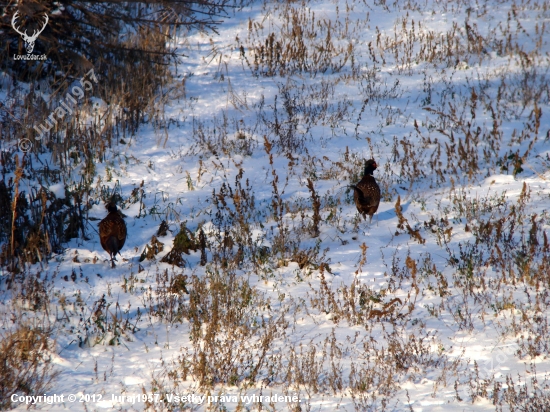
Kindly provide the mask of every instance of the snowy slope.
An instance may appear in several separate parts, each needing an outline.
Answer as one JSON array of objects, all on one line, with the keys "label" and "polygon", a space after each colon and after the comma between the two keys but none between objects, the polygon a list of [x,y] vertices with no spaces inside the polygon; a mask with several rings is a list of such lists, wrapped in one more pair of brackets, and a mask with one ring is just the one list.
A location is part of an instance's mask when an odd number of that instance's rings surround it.
[{"label": "snowy slope", "polygon": [[[97,176],[112,189],[118,181],[124,200],[143,182],[143,201],[129,200],[122,206],[129,234],[117,267],[111,270],[94,229],[106,213],[99,201],[89,212],[91,240],[74,239],[63,254],[35,272],[46,278],[53,305],[49,317],[56,345],[53,360],[60,374],[47,394],[78,394],[77,401],[37,405],[46,410],[162,410],[290,410],[368,410],[423,411],[508,410],[536,397],[549,409],[548,388],[550,252],[546,238],[550,223],[550,112],[548,87],[550,11],[544,2],[401,2],[380,4],[316,1],[303,3],[255,3],[235,12],[219,27],[219,34],[192,33],[175,41],[178,51],[186,55],[174,73],[182,94],[166,106],[167,128],[145,125],[133,139],[114,148],[107,162],[96,164]],[[359,218],[348,186],[361,178],[363,159],[377,159],[376,176],[384,195],[371,226]],[[185,269],[159,261],[171,248],[182,221],[193,233],[202,227],[208,239],[208,265],[200,266],[200,250],[186,255]],[[163,251],[152,260],[138,260],[163,219],[170,224]],[[188,295],[169,287],[176,275],[186,275]],[[317,232],[309,178],[321,204]],[[300,403],[260,399],[253,396],[296,396]],[[17,302],[4,303],[4,328]],[[154,402],[146,405],[130,396],[152,394]],[[20,319],[32,319],[37,313],[23,306]],[[77,402],[81,394],[99,395],[85,403]],[[172,398],[175,394],[198,396],[191,401]]]}]

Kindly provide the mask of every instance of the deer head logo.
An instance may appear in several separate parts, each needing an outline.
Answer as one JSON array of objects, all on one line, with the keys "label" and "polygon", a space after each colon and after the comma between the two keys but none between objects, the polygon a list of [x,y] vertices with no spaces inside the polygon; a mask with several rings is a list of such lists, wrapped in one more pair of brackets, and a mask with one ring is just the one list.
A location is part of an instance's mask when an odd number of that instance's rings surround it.
[{"label": "deer head logo", "polygon": [[12,17],[12,26],[17,33],[20,34],[25,42],[25,47],[27,51],[27,54],[31,54],[33,52],[36,39],[37,39],[40,34],[45,28],[49,20],[47,14],[44,15],[45,20],[43,25],[40,30],[35,30],[32,36],[27,35],[27,31],[21,32],[17,26],[17,20],[19,16],[18,10]]}]

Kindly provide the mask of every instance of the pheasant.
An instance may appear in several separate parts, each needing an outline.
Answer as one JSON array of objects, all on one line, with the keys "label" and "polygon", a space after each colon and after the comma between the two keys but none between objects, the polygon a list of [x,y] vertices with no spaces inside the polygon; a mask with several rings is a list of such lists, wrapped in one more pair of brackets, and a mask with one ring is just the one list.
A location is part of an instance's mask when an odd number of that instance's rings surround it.
[{"label": "pheasant", "polygon": [[117,210],[117,206],[114,202],[110,202],[105,206],[109,213],[99,224],[99,229],[100,243],[104,250],[108,252],[111,258],[111,262],[113,269],[115,266],[116,254],[119,253],[124,245],[127,235],[127,230],[126,225],[121,215]]},{"label": "pheasant", "polygon": [[350,185],[354,190],[354,201],[358,211],[365,219],[368,214],[370,217],[369,224],[372,220],[372,218],[379,206],[381,195],[380,188],[373,176],[373,172],[378,167],[374,159],[365,160],[365,163],[363,177],[356,185]]}]

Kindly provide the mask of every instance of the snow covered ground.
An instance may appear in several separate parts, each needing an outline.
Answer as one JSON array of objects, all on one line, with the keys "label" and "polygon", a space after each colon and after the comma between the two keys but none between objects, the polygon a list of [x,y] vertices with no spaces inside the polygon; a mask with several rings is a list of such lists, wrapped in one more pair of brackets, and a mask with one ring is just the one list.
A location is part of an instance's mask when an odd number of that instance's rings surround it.
[{"label": "snow covered ground", "polygon": [[[32,272],[46,279],[52,306],[46,316],[53,327],[56,352],[51,354],[59,374],[47,394],[65,395],[63,402],[36,405],[49,410],[357,410],[434,411],[550,410],[549,381],[550,247],[547,238],[550,226],[550,86],[550,10],[545,2],[471,1],[336,2],[326,1],[271,3],[266,0],[235,11],[219,28],[219,34],[192,33],[177,40],[177,51],[186,55],[175,72],[181,95],[166,105],[166,127],[148,123],[133,139],[115,146],[106,162],[96,164],[97,179],[110,188],[119,187],[129,235],[116,268],[110,268],[93,227],[88,228],[91,240],[73,239],[64,254]],[[359,218],[349,185],[361,179],[363,160],[373,157],[379,165],[374,175],[384,194],[371,225]],[[160,261],[169,252],[182,222],[198,238],[201,227],[207,238],[207,264],[202,267],[200,249],[185,255],[185,269]],[[2,327],[9,328],[11,314],[30,320],[38,315],[27,305],[6,301],[2,303]],[[167,236],[157,236],[165,248],[151,260],[139,257],[164,219],[170,226]],[[107,212],[98,200],[89,213],[94,228]]]}]

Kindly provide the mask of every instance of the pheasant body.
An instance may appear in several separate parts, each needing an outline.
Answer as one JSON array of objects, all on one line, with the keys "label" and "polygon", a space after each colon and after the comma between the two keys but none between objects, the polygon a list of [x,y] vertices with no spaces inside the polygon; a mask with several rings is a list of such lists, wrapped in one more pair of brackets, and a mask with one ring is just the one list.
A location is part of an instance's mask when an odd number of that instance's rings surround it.
[{"label": "pheasant body", "polygon": [[369,216],[371,221],[374,214],[378,209],[381,197],[380,187],[373,176],[373,172],[378,167],[374,159],[371,159],[365,162],[363,178],[355,185],[350,186],[354,189],[354,199],[358,212],[366,219],[367,214]]},{"label": "pheasant body", "polygon": [[111,258],[112,267],[115,267],[116,254],[119,253],[124,245],[127,235],[127,230],[126,225],[115,204],[111,201],[106,207],[109,213],[99,224],[99,232],[101,245],[106,252],[108,252]]}]

